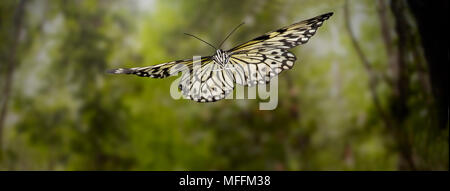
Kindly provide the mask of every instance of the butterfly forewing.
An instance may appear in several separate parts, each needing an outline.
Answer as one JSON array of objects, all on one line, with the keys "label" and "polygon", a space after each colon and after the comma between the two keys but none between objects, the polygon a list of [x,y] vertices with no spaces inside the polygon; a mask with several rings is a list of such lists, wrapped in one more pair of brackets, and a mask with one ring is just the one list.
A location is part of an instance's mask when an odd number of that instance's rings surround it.
[{"label": "butterfly forewing", "polygon": [[328,19],[333,13],[329,13],[314,18],[299,22],[294,24],[265,34],[250,41],[240,45],[227,51],[230,55],[230,62],[234,68],[233,73],[235,77],[235,82],[238,84],[252,86],[258,84],[268,83],[272,77],[284,71],[292,68],[296,59],[295,55],[286,50],[307,42],[314,35],[318,28],[322,25],[323,21]]},{"label": "butterfly forewing", "polygon": [[293,24],[274,31],[269,32],[252,40],[242,44],[233,48],[228,51],[231,55],[239,52],[247,51],[264,48],[265,49],[288,49],[306,43],[316,32],[318,28],[322,25],[324,21],[328,19],[334,13],[328,13],[316,17]]},{"label": "butterfly forewing", "polygon": [[[193,64],[193,60],[191,59],[186,59],[184,60],[179,60],[166,63],[144,67],[126,68],[120,68],[107,71],[108,73],[117,74],[133,74],[142,77],[163,78],[176,75],[180,72],[187,69],[191,69]],[[207,59],[210,57],[206,57],[202,59]]]}]

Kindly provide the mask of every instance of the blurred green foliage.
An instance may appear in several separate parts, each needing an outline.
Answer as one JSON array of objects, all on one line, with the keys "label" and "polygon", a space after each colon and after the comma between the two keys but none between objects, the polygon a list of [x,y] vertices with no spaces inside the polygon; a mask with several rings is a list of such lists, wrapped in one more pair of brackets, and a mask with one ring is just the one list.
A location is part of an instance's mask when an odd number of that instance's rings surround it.
[{"label": "blurred green foliage", "polygon": [[[416,68],[410,68],[410,97],[407,101],[410,111],[405,121],[394,134],[385,127],[373,104],[368,85],[368,76],[356,54],[344,25],[343,7],[345,1],[305,0],[276,0],[268,1],[250,0],[208,1],[204,0],[186,1],[63,1],[38,0],[27,1],[13,86],[3,139],[0,169],[5,170],[394,170],[403,169],[398,136],[404,137],[412,154],[416,170],[448,170],[448,126],[445,130],[433,128],[433,116],[432,98],[420,85]],[[308,44],[292,49],[298,58],[295,67],[279,76],[279,101],[277,109],[270,111],[260,111],[258,105],[261,100],[223,100],[215,103],[201,104],[187,100],[173,100],[168,92],[174,78],[161,80],[126,76],[105,75],[105,70],[112,68],[144,66],[213,53],[209,46],[186,36],[182,32],[194,34],[214,44],[218,44],[232,28],[243,21],[247,23],[224,44],[226,49],[277,28],[331,11],[335,13],[318,31]],[[375,69],[380,75],[389,75],[388,60],[383,42],[374,1],[350,1],[353,29]],[[7,0],[0,3],[1,25],[1,74],[6,73],[4,65],[10,52],[10,30],[17,1]],[[390,108],[389,96],[393,91],[388,81],[382,81],[376,89],[384,108]]]}]

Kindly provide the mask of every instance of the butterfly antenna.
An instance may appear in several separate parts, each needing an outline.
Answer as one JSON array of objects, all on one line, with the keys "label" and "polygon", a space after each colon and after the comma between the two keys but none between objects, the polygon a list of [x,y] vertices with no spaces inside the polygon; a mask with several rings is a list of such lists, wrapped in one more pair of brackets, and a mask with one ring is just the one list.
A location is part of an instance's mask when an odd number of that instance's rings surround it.
[{"label": "butterfly antenna", "polygon": [[244,22],[243,22],[240,24],[231,31],[224,40],[223,40],[219,46],[219,49],[223,44],[229,37],[230,37],[232,33],[236,31],[238,28],[244,24]]},{"label": "butterfly antenna", "polygon": [[184,33],[184,34],[195,38],[207,44],[212,47],[216,50],[218,49],[209,43],[201,39],[200,38],[193,35],[192,34]]}]

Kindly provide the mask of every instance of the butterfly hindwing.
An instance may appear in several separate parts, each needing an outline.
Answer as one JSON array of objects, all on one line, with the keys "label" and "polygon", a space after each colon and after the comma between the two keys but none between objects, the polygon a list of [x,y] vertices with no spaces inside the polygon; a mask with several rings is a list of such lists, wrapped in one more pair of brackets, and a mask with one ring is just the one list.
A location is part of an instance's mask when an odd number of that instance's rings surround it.
[{"label": "butterfly hindwing", "polygon": [[235,76],[235,80],[236,84],[252,86],[258,84],[264,84],[269,82],[272,78],[280,73],[284,70],[291,69],[293,66],[296,59],[295,55],[287,50],[281,49],[260,49],[257,51],[255,50],[244,53],[235,54],[231,56],[230,60],[230,64],[234,67],[233,74]]},{"label": "butterfly hindwing", "polygon": [[212,102],[220,100],[224,98],[233,91],[234,87],[234,79],[230,71],[226,70],[223,70],[221,66],[214,61],[210,59],[203,62],[200,67],[196,67],[195,63],[192,71],[183,73],[180,81],[179,88],[182,93],[186,98],[199,102]]}]

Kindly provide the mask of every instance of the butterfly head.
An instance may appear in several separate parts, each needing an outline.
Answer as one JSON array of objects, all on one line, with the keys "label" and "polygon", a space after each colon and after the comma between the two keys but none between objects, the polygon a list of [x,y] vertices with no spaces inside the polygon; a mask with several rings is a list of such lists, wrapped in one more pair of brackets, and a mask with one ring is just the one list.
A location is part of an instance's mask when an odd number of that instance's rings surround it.
[{"label": "butterfly head", "polygon": [[225,66],[228,62],[230,57],[228,53],[220,49],[218,49],[217,48],[216,53],[213,57],[213,60],[217,63],[223,66]]}]

